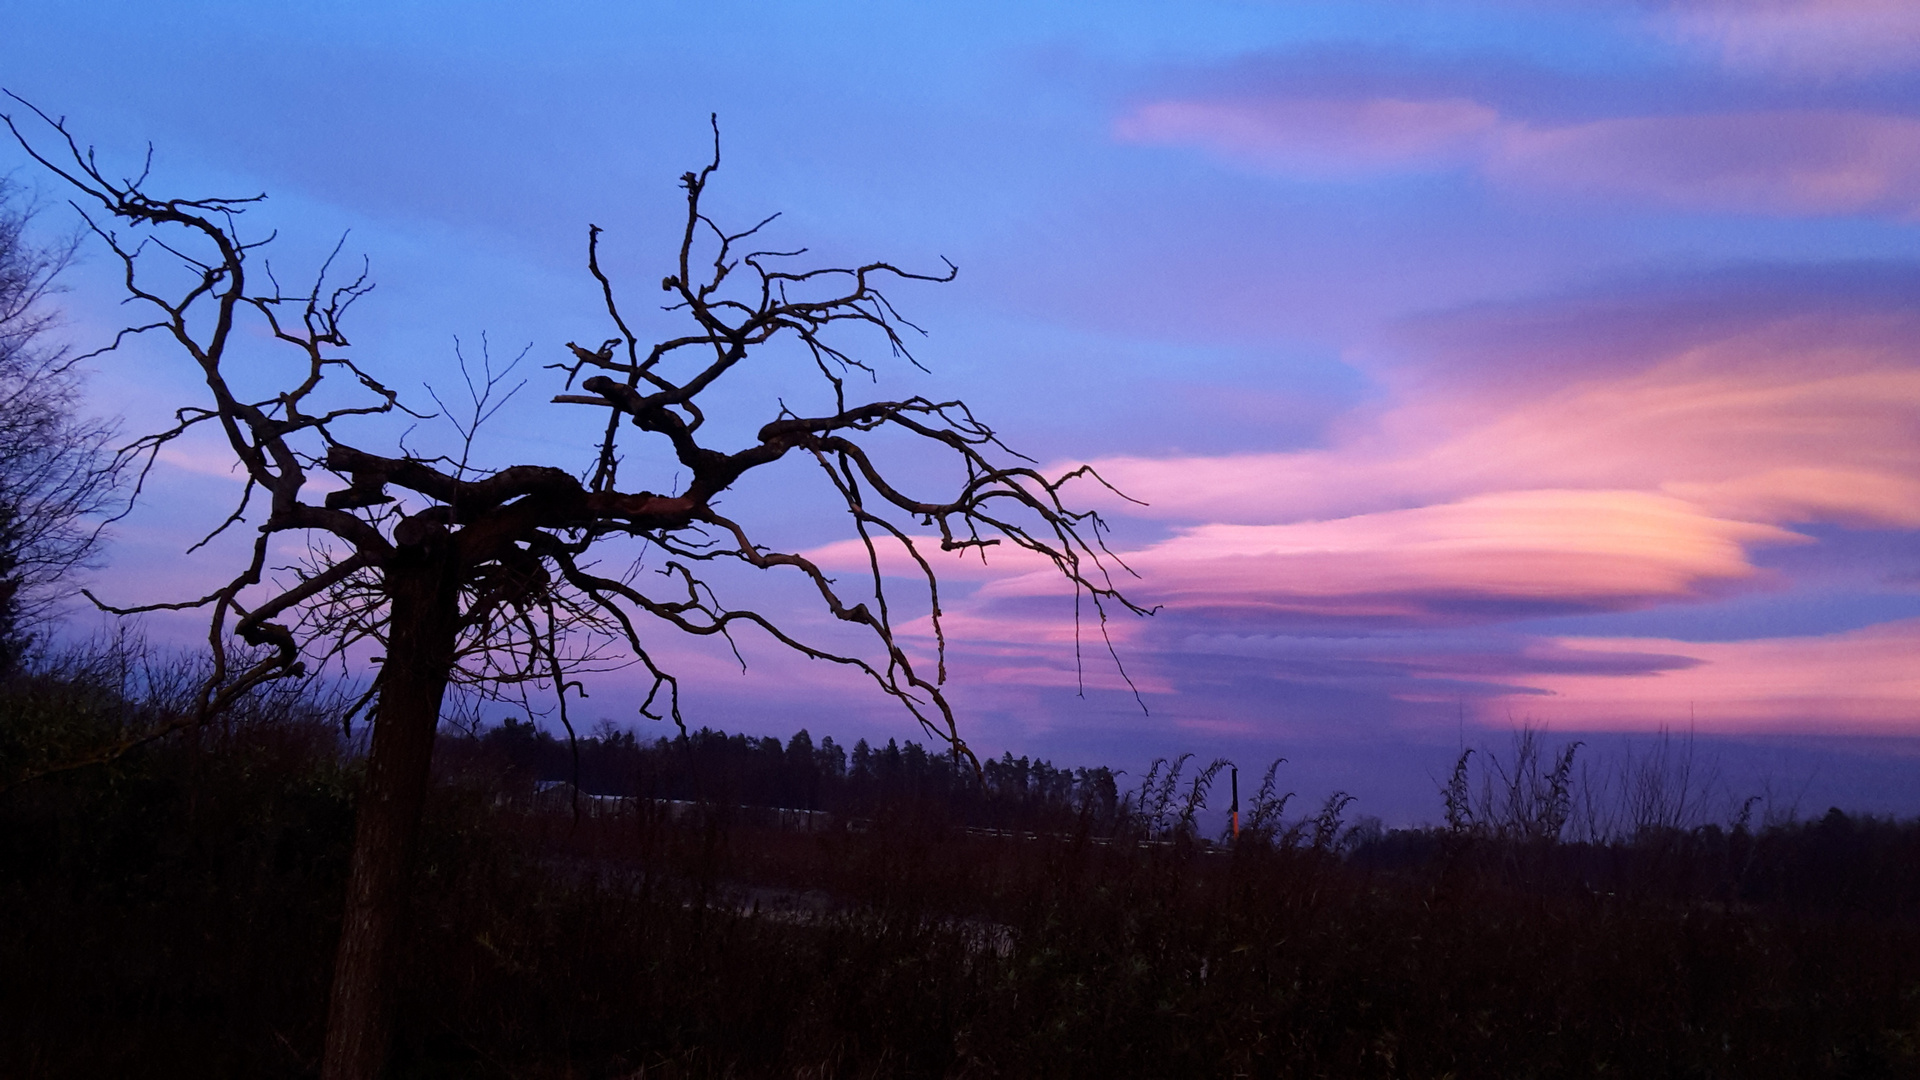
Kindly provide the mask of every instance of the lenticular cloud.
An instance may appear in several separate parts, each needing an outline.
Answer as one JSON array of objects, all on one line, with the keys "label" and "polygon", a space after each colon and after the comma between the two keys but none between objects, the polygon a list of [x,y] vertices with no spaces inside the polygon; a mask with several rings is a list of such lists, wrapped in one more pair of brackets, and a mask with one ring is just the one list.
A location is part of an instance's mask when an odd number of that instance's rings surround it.
[{"label": "lenticular cloud", "polygon": [[[1625,609],[1706,596],[1757,574],[1745,555],[1747,545],[1796,542],[1803,538],[1774,526],[1714,518],[1681,499],[1642,492],[1548,490],[1492,493],[1450,503],[1322,521],[1275,525],[1201,525],[1126,557],[1143,579],[1138,589],[1148,600],[1191,612],[1423,625],[1490,621],[1547,613]],[[983,589],[987,596],[1003,595],[1039,582],[1024,576]]]}]

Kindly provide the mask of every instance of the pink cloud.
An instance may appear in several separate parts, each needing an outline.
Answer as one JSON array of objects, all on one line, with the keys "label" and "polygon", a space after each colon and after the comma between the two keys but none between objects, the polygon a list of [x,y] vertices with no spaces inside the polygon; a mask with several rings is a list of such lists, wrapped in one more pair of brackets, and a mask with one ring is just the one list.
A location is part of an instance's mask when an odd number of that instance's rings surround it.
[{"label": "pink cloud", "polygon": [[[1053,565],[1044,557],[1004,540],[991,547],[948,552],[941,550],[939,536],[920,535],[911,537],[916,550],[937,575],[939,582],[967,582],[999,579],[1013,574],[1041,571]],[[848,538],[806,550],[802,554],[826,571],[840,576],[872,573],[868,547],[858,538]],[[924,573],[903,545],[889,535],[876,535],[874,550],[878,555],[883,576],[918,580]]]},{"label": "pink cloud", "polygon": [[194,474],[228,479],[237,484],[245,482],[246,474],[228,445],[212,438],[195,438],[191,436],[176,440],[161,448],[156,458],[159,464]]},{"label": "pink cloud", "polygon": [[[1754,561],[1767,546],[1813,543],[1794,526],[1824,523],[1883,529],[1920,529],[1920,323],[1907,278],[1850,270],[1812,277],[1730,276],[1705,285],[1478,310],[1420,323],[1352,358],[1378,375],[1389,397],[1344,419],[1325,447],[1303,452],[1096,461],[1103,474],[1152,506],[1112,509],[1175,523],[1173,537],[1124,553],[1143,578],[1135,593],[1168,606],[1166,618],[1129,641],[1148,676],[1180,679],[1269,678],[1303,693],[1373,694],[1411,705],[1493,695],[1501,707],[1573,727],[1650,727],[1681,722],[1690,699],[1713,731],[1912,731],[1920,700],[1907,676],[1916,629],[1742,644],[1489,638],[1463,653],[1419,628],[1493,624],[1554,612],[1609,612],[1700,601],[1787,584]],[[983,583],[969,608],[1016,620],[1021,597],[1054,587],[1044,574],[1027,574]],[[1377,638],[1311,637],[1330,625],[1357,625]]]},{"label": "pink cloud", "polygon": [[[1483,623],[1553,612],[1630,610],[1777,586],[1752,560],[1760,547],[1807,542],[1795,525],[1829,523],[1876,528],[1920,528],[1920,320],[1891,289],[1882,296],[1849,280],[1830,285],[1848,301],[1836,305],[1811,288],[1792,300],[1771,285],[1739,300],[1752,283],[1732,282],[1694,298],[1700,318],[1628,300],[1560,302],[1523,309],[1470,312],[1448,323],[1428,323],[1362,360],[1380,374],[1392,398],[1346,418],[1327,447],[1301,452],[1097,461],[1100,472],[1148,507],[1113,503],[1114,512],[1178,523],[1172,538],[1120,552],[1142,579],[1122,582],[1138,600],[1235,622],[1345,620],[1408,626]],[[1017,551],[994,552],[988,564],[940,553],[927,541],[954,619],[981,618],[1020,597],[1047,597],[1066,614],[1066,594],[1050,567]],[[955,637],[1063,645],[1072,633],[1068,623],[1015,625],[1038,617],[1031,602]],[[838,574],[866,573],[865,549],[846,541],[810,553]],[[886,547],[888,574],[910,578],[915,569],[895,547]],[[1673,325],[1648,332],[1642,320]]]},{"label": "pink cloud", "polygon": [[[1480,621],[1491,611],[1616,610],[1699,596],[1757,575],[1745,554],[1748,545],[1800,542],[1800,536],[1776,527],[1714,518],[1681,499],[1639,492],[1538,490],[1480,495],[1452,503],[1285,525],[1203,525],[1126,556],[1143,577],[1137,593],[1178,610],[1375,619],[1412,624]],[[1047,584],[1045,575],[1029,575],[985,586],[982,596],[1016,595]]]},{"label": "pink cloud", "polygon": [[1920,9],[1908,0],[1677,0],[1656,17],[1656,25],[1667,37],[1708,48],[1731,67],[1823,74],[1850,74],[1909,67],[1920,62]]},{"label": "pink cloud", "polygon": [[1920,213],[1920,121],[1904,116],[1833,110],[1794,110],[1612,118],[1573,124],[1537,124],[1502,116],[1489,106],[1463,99],[1282,99],[1262,101],[1163,101],[1144,104],[1115,123],[1115,137],[1138,144],[1197,146],[1226,159],[1267,171],[1315,178],[1464,166],[1477,169],[1494,183],[1521,190],[1640,200],[1693,208],[1768,214]]},{"label": "pink cloud", "polygon": [[[1120,610],[1102,632],[1096,609],[1082,602],[1077,623],[1073,588],[1044,557],[1005,542],[985,552],[941,552],[937,537],[915,536],[915,544],[937,574],[942,587],[943,627],[948,647],[948,666],[956,686],[1009,686],[1170,694],[1174,688],[1164,675],[1136,671],[1130,684],[1107,655],[1107,642],[1131,649],[1139,644],[1147,624]],[[898,542],[886,537],[876,541],[883,576],[887,577],[895,630],[922,668],[931,673],[935,643],[920,582],[922,572]],[[872,573],[867,548],[852,538],[809,549],[804,554],[834,577],[848,597],[858,594]],[[1011,593],[1030,601],[1013,607],[975,602],[978,584],[1021,580],[1025,585]],[[1125,576],[1117,562],[1111,564],[1116,576]]]},{"label": "pink cloud", "polygon": [[[1349,417],[1326,448],[1300,452],[1158,459],[1122,457],[1095,462],[1103,475],[1149,507],[1131,512],[1173,520],[1276,524],[1456,501],[1489,492],[1558,489],[1642,491],[1682,499],[1707,516],[1774,524],[1819,521],[1882,527],[1920,527],[1920,344],[1920,317],[1895,305],[1827,309],[1802,299],[1803,310],[1779,304],[1713,319],[1707,333],[1667,336],[1637,347],[1641,315],[1630,305],[1603,305],[1529,333],[1524,311],[1467,316],[1470,333],[1451,325],[1428,333],[1442,344],[1439,358],[1418,336],[1395,347],[1425,354],[1426,366],[1396,357],[1368,359],[1393,396],[1387,405]],[[1447,351],[1491,354],[1455,363]],[[1610,363],[1605,343],[1622,342]]]},{"label": "pink cloud", "polygon": [[1518,188],[1625,197],[1694,208],[1780,214],[1844,214],[1879,210],[1909,217],[1920,211],[1920,119],[1830,110],[1782,110],[1750,113],[1619,118],[1565,126],[1508,125],[1484,165],[1490,179]]},{"label": "pink cloud", "polygon": [[[1350,357],[1379,378],[1387,398],[1345,417],[1324,447],[1304,452],[1100,460],[1101,473],[1153,506],[1112,505],[1116,512],[1162,519],[1174,534],[1121,552],[1143,578],[1128,585],[1136,599],[1167,605],[1162,619],[1118,619],[1111,628],[1137,685],[1159,713],[1195,689],[1251,679],[1268,695],[1283,685],[1289,702],[1367,696],[1387,711],[1474,699],[1569,727],[1648,727],[1681,722],[1692,699],[1705,730],[1896,731],[1920,706],[1894,661],[1916,631],[1724,645],[1652,640],[1533,639],[1492,630],[1463,644],[1426,629],[1495,624],[1552,613],[1626,611],[1778,588],[1788,582],[1755,562],[1767,547],[1812,544],[1799,524],[1920,529],[1920,320],[1906,276],[1856,267],[1817,274],[1749,273],[1690,284],[1474,310],[1412,324]],[[1056,574],[1007,550],[985,565],[941,554],[955,685],[985,701],[1080,688],[1124,694],[1088,612],[1080,629],[1084,670],[1074,667],[1072,605]],[[864,549],[845,542],[811,552],[839,575],[866,573]],[[892,551],[886,572],[911,577],[912,565]]]},{"label": "pink cloud", "polygon": [[1568,729],[1642,730],[1695,724],[1702,733],[1789,732],[1847,734],[1920,735],[1920,633],[1920,620],[1907,620],[1840,634],[1730,642],[1684,642],[1655,639],[1559,640],[1559,647],[1600,657],[1620,652],[1678,654],[1697,663],[1660,671],[1615,674],[1564,673],[1529,679],[1528,696],[1498,706]]}]

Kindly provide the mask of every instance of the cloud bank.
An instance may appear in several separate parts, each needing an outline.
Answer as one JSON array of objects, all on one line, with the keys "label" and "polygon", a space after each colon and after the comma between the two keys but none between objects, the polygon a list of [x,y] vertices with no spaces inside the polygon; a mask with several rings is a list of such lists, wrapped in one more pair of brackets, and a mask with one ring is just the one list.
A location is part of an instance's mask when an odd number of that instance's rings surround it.
[{"label": "cloud bank", "polygon": [[[1322,447],[1301,452],[1097,460],[1100,473],[1149,507],[1113,502],[1107,510],[1161,523],[1171,535],[1119,552],[1140,577],[1129,594],[1166,608],[1156,620],[1113,624],[1138,684],[1151,696],[1230,686],[1281,697],[1330,690],[1585,726],[1683,724],[1691,714],[1715,730],[1920,733],[1920,684],[1909,673],[1919,622],[1798,638],[1755,627],[1756,640],[1721,642],[1532,633],[1525,624],[1537,617],[1623,613],[1803,587],[1772,556],[1790,550],[1819,561],[1821,529],[1869,529],[1903,536],[1920,527],[1920,276],[1912,268],[1858,265],[1816,271],[1761,269],[1466,310],[1411,321],[1354,354],[1388,391],[1386,401],[1348,416]],[[998,685],[1079,686],[1063,650],[1075,631],[1057,575],[1030,560],[998,558],[953,576],[957,669]],[[815,554],[844,571],[864,569],[864,553],[842,544]],[[1091,686],[1119,688],[1103,667]],[[887,573],[907,574],[907,562],[889,559]],[[1081,637],[1102,652],[1090,622]]]}]

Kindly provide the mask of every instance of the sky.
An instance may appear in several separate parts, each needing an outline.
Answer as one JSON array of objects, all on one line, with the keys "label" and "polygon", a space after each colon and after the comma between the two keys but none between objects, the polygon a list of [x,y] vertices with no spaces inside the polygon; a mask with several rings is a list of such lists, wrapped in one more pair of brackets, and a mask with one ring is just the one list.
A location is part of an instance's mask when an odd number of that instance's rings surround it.
[{"label": "sky", "polygon": [[[1138,700],[1096,637],[1075,638],[1073,601],[1048,572],[1012,558],[945,568],[952,701],[978,749],[1143,769],[1159,753],[1225,754],[1251,771],[1282,754],[1303,795],[1346,789],[1389,822],[1437,817],[1437,785],[1461,745],[1494,745],[1523,723],[1619,756],[1687,736],[1717,763],[1723,796],[1920,813],[1920,9],[1900,0],[1413,0],[1324,3],[75,4],[12,0],[0,46],[0,84],[55,114],[127,172],[153,144],[153,189],[185,195],[269,193],[248,227],[279,230],[274,265],[308,273],[343,234],[379,283],[348,328],[361,363],[416,396],[458,384],[455,348],[522,362],[528,385],[481,438],[487,462],[588,463],[577,414],[547,403],[565,342],[608,336],[583,256],[587,223],[599,224],[612,273],[640,306],[672,254],[681,172],[705,163],[716,113],[725,150],[711,208],[738,223],[782,212],[770,235],[827,261],[961,268],[953,284],[895,290],[927,372],[882,362],[874,395],[961,396],[1017,449],[1060,471],[1087,462],[1139,504],[1083,487],[1077,498],[1108,515],[1134,598],[1161,611],[1108,627]],[[737,730],[915,738],[908,717],[857,680],[747,641],[745,675],[726,653],[663,641],[686,686],[689,721]],[[201,592],[237,557],[232,547],[182,552],[228,511],[238,486],[217,444],[170,451],[98,578],[106,595],[145,602]],[[196,394],[188,364],[154,344],[103,358],[91,383],[93,408],[147,431]],[[845,521],[801,481],[767,480],[730,504],[794,547],[856,574]],[[121,324],[111,269],[96,250],[67,279],[67,334],[92,344]],[[818,392],[778,354],[726,399],[720,430],[753,431],[779,401]],[[640,728],[633,672],[596,675],[581,711]],[[817,628],[803,592],[780,581],[738,583],[750,600]],[[9,146],[0,167],[39,187],[59,228],[61,194]],[[905,457],[901,474],[937,485],[935,464]],[[190,640],[189,623],[159,619],[149,632]],[[663,312],[643,319],[643,337],[673,332]]]}]

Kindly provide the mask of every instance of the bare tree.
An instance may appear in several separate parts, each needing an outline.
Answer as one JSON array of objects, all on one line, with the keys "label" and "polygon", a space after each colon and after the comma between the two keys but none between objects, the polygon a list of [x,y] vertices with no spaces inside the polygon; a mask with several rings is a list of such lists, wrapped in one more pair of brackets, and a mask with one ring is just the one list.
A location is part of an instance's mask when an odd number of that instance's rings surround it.
[{"label": "bare tree", "polygon": [[[882,263],[786,270],[802,252],[753,249],[760,225],[729,233],[700,204],[720,160],[717,127],[712,162],[681,177],[686,214],[674,262],[661,284],[685,331],[652,345],[637,338],[600,263],[600,228],[588,228],[587,262],[614,332],[592,348],[571,344],[559,404],[596,412],[605,424],[583,476],[546,464],[479,470],[460,456],[371,451],[348,440],[355,422],[404,408],[396,393],[350,355],[341,320],[370,287],[363,271],[331,286],[326,266],[305,293],[281,290],[258,256],[269,239],[243,238],[242,218],[255,199],[167,199],[146,193],[146,175],[115,181],[58,121],[34,110],[62,151],[45,155],[7,118],[16,138],[96,209],[88,224],[124,264],[127,294],[152,315],[120,335],[165,335],[194,362],[210,397],[178,410],[178,424],[131,444],[144,469],[169,442],[208,424],[221,432],[246,477],[246,493],[219,531],[263,510],[249,563],[226,584],[194,600],[152,607],[207,609],[214,669],[195,710],[202,717],[258,686],[370,641],[380,649],[373,731],[332,995],[322,1074],[333,1079],[377,1076],[390,1035],[390,959],[442,701],[451,680],[488,692],[528,685],[552,689],[564,712],[574,666],[605,655],[599,641],[617,640],[653,679],[643,713],[679,719],[678,684],[649,651],[649,622],[675,634],[727,637],[750,626],[800,655],[854,668],[965,754],[947,697],[939,589],[925,547],[967,552],[1006,542],[1047,558],[1089,604],[1103,631],[1109,607],[1141,612],[1114,587],[1098,516],[1063,502],[1063,484],[1096,475],[1083,467],[1052,478],[1010,450],[958,400],[850,401],[847,377],[873,372],[844,339],[854,329],[908,362],[905,322],[881,290],[887,282],[951,280],[954,268],[923,275]],[[714,502],[748,473],[791,458],[820,470],[866,552],[869,570],[853,595],[805,555],[766,547],[748,524],[719,513]],[[718,449],[704,431],[710,389],[775,340],[791,342],[818,373],[832,405],[813,416],[781,406],[744,448]],[[799,575],[833,617],[871,634],[873,658],[802,639],[759,610],[722,604],[710,580],[725,563]],[[881,556],[894,544],[918,567],[933,625],[932,665],[916,665],[896,629]],[[905,436],[958,464],[962,482],[951,496],[923,500],[900,489],[880,463],[874,438]],[[669,492],[622,486],[621,465],[633,439],[658,440],[685,478]],[[261,328],[293,362],[279,389],[249,397],[236,384],[270,381],[240,342],[246,323]],[[624,539],[651,547],[658,573],[600,568],[605,544]],[[270,546],[288,533],[306,537],[311,559],[296,567],[270,568]],[[498,375],[482,370],[463,439],[488,415]],[[320,393],[329,376],[345,376],[364,396],[358,403]],[[174,274],[171,290],[150,270],[155,258]]]},{"label": "bare tree", "polygon": [[80,378],[73,355],[50,340],[57,318],[46,301],[55,279],[75,250],[71,242],[36,243],[29,232],[34,212],[23,191],[8,178],[0,176],[0,674],[14,669],[33,635],[63,596],[62,587],[71,571],[88,563],[98,550],[101,516],[115,494],[111,424],[82,417],[79,407]]}]

